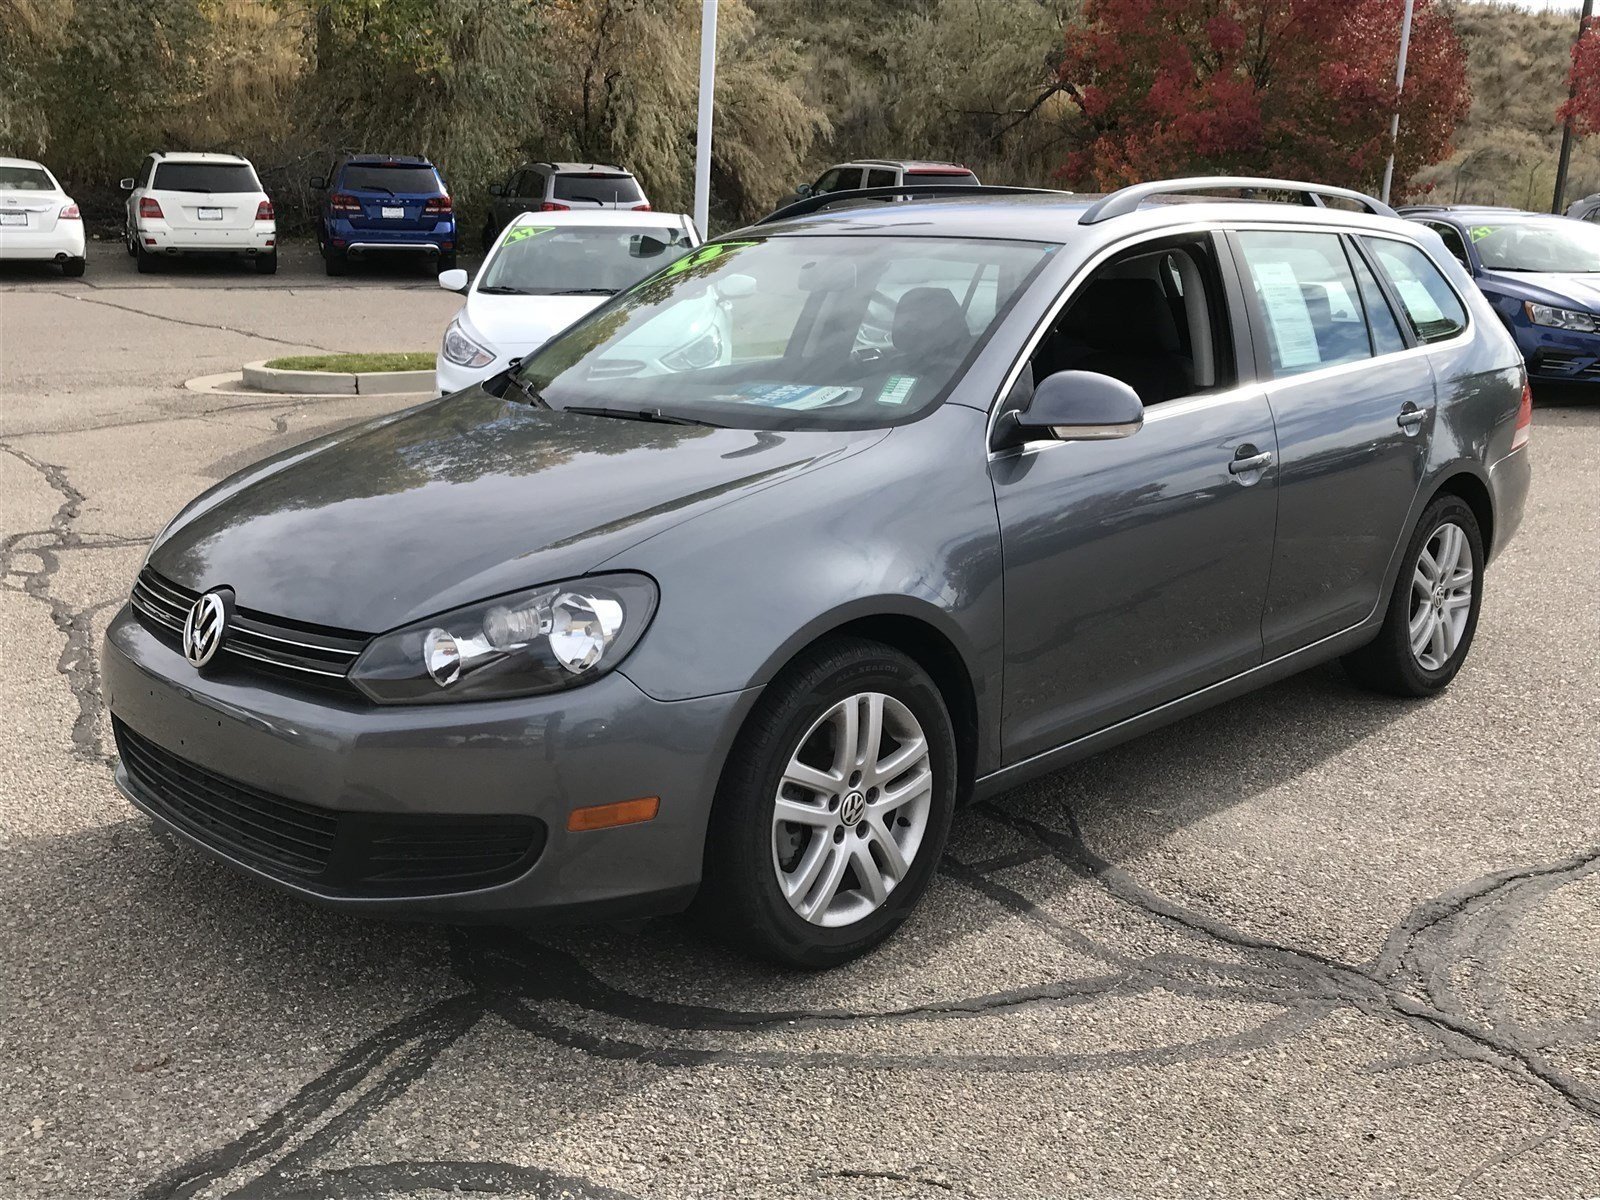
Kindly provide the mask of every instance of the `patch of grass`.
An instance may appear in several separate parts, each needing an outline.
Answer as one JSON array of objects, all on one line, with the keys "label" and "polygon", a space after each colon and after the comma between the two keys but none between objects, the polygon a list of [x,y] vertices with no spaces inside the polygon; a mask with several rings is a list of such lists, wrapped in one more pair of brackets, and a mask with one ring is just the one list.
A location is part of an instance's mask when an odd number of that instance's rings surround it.
[{"label": "patch of grass", "polygon": [[383,352],[287,356],[268,360],[265,365],[272,369],[361,373],[431,370],[435,365],[435,355],[430,352]]}]

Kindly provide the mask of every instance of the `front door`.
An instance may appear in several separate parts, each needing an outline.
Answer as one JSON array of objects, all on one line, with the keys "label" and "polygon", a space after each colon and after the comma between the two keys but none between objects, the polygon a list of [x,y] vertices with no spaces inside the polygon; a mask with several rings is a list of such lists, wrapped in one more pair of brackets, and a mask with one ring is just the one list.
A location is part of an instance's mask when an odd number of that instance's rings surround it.
[{"label": "front door", "polygon": [[1042,442],[993,455],[991,466],[1003,545],[1005,588],[1004,759],[1009,765],[1252,668],[1261,662],[1261,615],[1268,582],[1276,516],[1276,436],[1264,389],[1241,381],[1235,362],[1249,357],[1231,329],[1226,283],[1210,238],[1171,239],[1118,256],[1082,286],[1032,358],[1035,380],[1059,370],[1091,370],[1121,379],[1141,394],[1146,422],[1138,432],[1114,441]]}]

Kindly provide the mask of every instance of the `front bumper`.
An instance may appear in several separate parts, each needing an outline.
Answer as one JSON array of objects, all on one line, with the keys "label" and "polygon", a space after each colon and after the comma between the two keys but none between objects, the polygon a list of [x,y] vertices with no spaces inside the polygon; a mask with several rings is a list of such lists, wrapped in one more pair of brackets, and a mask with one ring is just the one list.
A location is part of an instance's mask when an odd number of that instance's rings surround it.
[{"label": "front bumper", "polygon": [[82,221],[58,221],[55,228],[47,232],[13,227],[0,226],[0,259],[24,261],[52,261],[65,258],[82,259],[85,255],[85,236]]},{"label": "front bumper", "polygon": [[[522,699],[433,706],[379,707],[332,695],[323,698],[254,674],[201,675],[124,607],[107,630],[102,665],[106,702],[115,721],[184,763],[309,810],[325,810],[342,822],[433,817],[533,818],[544,825],[543,849],[521,875],[483,888],[396,894],[394,888],[355,890],[292,874],[232,848],[163,808],[119,764],[116,781],[132,802],[184,839],[236,869],[323,905],[374,915],[435,916],[457,920],[588,919],[657,914],[684,907],[698,887],[707,822],[722,762],[759,689],[679,702],[655,702],[618,671],[568,692]],[[648,823],[570,834],[565,826],[571,809],[647,795],[660,796],[660,814]]]},{"label": "front bumper", "polygon": [[233,253],[255,255],[274,253],[276,246],[276,231],[274,222],[257,222],[250,228],[172,228],[163,221],[151,221],[136,225],[135,235],[147,253],[175,255],[191,253]]},{"label": "front bumper", "polygon": [[1522,351],[1531,377],[1542,380],[1582,383],[1600,383],[1600,334],[1594,334],[1527,325],[1516,331],[1519,347]]}]

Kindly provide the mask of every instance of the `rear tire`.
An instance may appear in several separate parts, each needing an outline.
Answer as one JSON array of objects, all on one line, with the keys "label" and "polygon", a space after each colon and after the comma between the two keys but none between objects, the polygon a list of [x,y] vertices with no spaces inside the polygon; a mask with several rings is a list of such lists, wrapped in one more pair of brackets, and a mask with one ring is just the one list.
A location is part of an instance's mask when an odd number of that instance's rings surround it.
[{"label": "rear tire", "polygon": [[267,275],[275,274],[277,269],[277,257],[276,253],[264,255],[256,255],[253,260],[255,269],[258,274]]},{"label": "rear tire", "polygon": [[135,251],[136,265],[139,273],[146,274],[155,273],[159,271],[162,265],[158,256],[148,253],[141,244],[135,242]]},{"label": "rear tire", "polygon": [[490,221],[486,220],[481,233],[481,248],[484,253],[489,251],[493,243],[495,236],[495,232]]},{"label": "rear tire", "polygon": [[343,276],[347,273],[348,265],[348,259],[344,253],[330,248],[324,253],[325,269],[326,275],[332,277]]},{"label": "rear tire", "polygon": [[86,267],[86,259],[80,258],[69,258],[61,262],[63,276],[69,278],[83,277]]},{"label": "rear tire", "polygon": [[1447,686],[1463,666],[1474,637],[1482,599],[1485,557],[1479,524],[1470,506],[1455,494],[1437,497],[1425,511],[1408,544],[1380,632],[1374,641],[1342,659],[1349,674],[1363,686],[1393,695],[1419,697],[1435,694]]},{"label": "rear tire", "polygon": [[126,252],[129,257],[134,257],[136,253],[136,244],[134,234],[125,226],[124,240]]},{"label": "rear tire", "polygon": [[[705,884],[696,905],[704,921],[756,954],[787,965],[812,969],[836,966],[860,956],[892,934],[909,915],[937,869],[954,807],[958,762],[950,717],[936,685],[913,660],[886,645],[857,638],[842,638],[819,645],[788,666],[766,690],[737,738],[719,784],[708,836]],[[784,821],[781,812],[795,813],[800,820]],[[870,735],[876,710],[879,736]]]}]

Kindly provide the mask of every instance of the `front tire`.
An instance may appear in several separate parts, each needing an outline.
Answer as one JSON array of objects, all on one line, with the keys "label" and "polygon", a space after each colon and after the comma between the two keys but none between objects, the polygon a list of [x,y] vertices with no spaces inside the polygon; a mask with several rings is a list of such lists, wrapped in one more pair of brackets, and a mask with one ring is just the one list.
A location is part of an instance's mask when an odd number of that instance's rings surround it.
[{"label": "front tire", "polygon": [[67,278],[83,277],[86,269],[86,259],[81,257],[64,259],[61,264],[63,276]]},{"label": "front tire", "polygon": [[1421,697],[1435,694],[1447,686],[1463,666],[1474,637],[1482,599],[1485,556],[1479,525],[1471,507],[1458,496],[1444,494],[1428,506],[1410,539],[1378,638],[1343,659],[1350,676],[1368,688],[1400,696]]},{"label": "front tire", "polygon": [[719,786],[709,833],[701,910],[716,927],[762,957],[800,968],[827,968],[855,959],[892,934],[912,911],[937,869],[954,807],[958,762],[950,717],[936,685],[914,661],[888,646],[854,637],[823,643],[792,664],[768,687],[735,743]]}]

